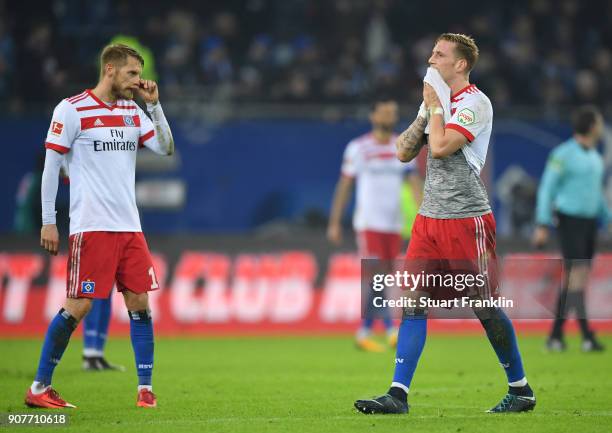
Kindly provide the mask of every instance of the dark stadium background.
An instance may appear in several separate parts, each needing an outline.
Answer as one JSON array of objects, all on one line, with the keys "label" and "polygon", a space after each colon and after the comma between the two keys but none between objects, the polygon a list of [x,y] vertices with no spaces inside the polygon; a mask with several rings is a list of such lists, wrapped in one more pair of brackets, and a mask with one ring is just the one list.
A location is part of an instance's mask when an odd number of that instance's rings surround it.
[{"label": "dark stadium background", "polygon": [[[0,127],[3,145],[0,179],[0,300],[8,312],[7,293],[16,293],[15,282],[24,277],[28,296],[38,296],[36,303],[29,302],[24,318],[39,314],[51,268],[49,259],[37,248],[40,224],[39,185],[44,138],[53,107],[63,98],[94,86],[98,76],[97,52],[113,38],[132,37],[149,50],[147,74],[159,81],[162,102],[173,129],[178,154],[167,161],[143,151],[138,161],[137,192],[143,227],[153,251],[164,257],[168,270],[164,288],[170,291],[176,280],[176,264],[189,252],[223,253],[234,267],[239,255],[281,254],[288,251],[306,251],[317,264],[317,273],[310,283],[317,293],[325,288],[330,260],[335,254],[355,251],[350,234],[342,248],[334,250],[325,239],[325,226],[343,150],[348,140],[368,130],[368,104],[377,94],[393,95],[401,103],[401,129],[412,120],[421,99],[421,81],[435,35],[446,30],[474,35],[481,49],[481,59],[471,78],[491,98],[495,111],[494,134],[483,176],[495,208],[500,253],[533,253],[528,240],[532,230],[537,186],[549,151],[569,135],[568,116],[573,106],[594,102],[609,116],[612,112],[612,3],[604,0],[448,2],[337,0],[247,0],[195,2],[57,0],[46,2],[0,1]],[[62,185],[58,197],[62,246],[66,246],[68,187]],[[598,317],[612,317],[606,302],[611,294],[603,289],[612,276],[602,271]],[[301,328],[350,330],[358,317],[352,317],[339,326],[321,327],[317,319]],[[602,149],[609,173],[612,139],[608,130]],[[4,318],[4,333],[21,328]],[[23,253],[41,264],[19,264]],[[239,333],[245,329],[238,320],[230,328]],[[198,276],[196,296],[207,278]],[[351,219],[348,212],[345,219],[348,234]]]},{"label": "dark stadium background", "polygon": [[[134,407],[136,375],[123,296],[115,295],[106,358],[126,367],[126,372],[82,372],[83,330],[76,331],[54,375],[53,387],[79,409],[61,412],[70,420],[66,428],[81,432],[317,432],[573,432],[612,431],[610,402],[612,333],[612,243],[603,227],[586,297],[593,327],[607,352],[583,353],[574,319],[568,322],[565,353],[543,351],[562,274],[556,241],[540,252],[531,247],[536,193],[548,153],[571,134],[568,118],[573,108],[585,103],[597,104],[609,122],[612,117],[612,0],[432,0],[0,0],[0,427],[11,414],[49,414],[24,407],[24,394],[34,376],[48,322],[65,299],[68,185],[61,183],[57,201],[61,254],[52,258],[40,248],[40,178],[44,161],[44,140],[55,104],[97,84],[99,51],[112,40],[134,45],[145,56],[145,75],[159,82],[162,102],[176,141],[176,155],[165,159],[144,150],[139,151],[136,189],[142,225],[154,259],[155,272],[162,289],[150,295],[155,331],[154,389],[160,405],[144,412]],[[354,335],[361,321],[361,264],[356,254],[349,211],[345,216],[345,242],[333,248],[325,236],[328,213],[346,142],[368,130],[369,105],[376,96],[394,96],[400,104],[399,132],[412,121],[422,98],[422,80],[435,37],[444,31],[472,34],[482,53],[471,80],[490,97],[494,110],[494,130],[483,177],[497,218],[498,250],[504,270],[501,293],[518,302],[511,312],[528,378],[539,400],[534,413],[498,417],[485,412],[507,391],[506,377],[478,321],[466,317],[442,320],[440,311],[431,311],[427,342],[410,390],[410,416],[363,416],[353,408],[353,401],[384,392],[393,372],[396,353],[380,332],[373,337],[385,347],[381,354],[356,350]],[[600,149],[605,160],[608,202],[612,204],[612,131],[608,126]]]}]

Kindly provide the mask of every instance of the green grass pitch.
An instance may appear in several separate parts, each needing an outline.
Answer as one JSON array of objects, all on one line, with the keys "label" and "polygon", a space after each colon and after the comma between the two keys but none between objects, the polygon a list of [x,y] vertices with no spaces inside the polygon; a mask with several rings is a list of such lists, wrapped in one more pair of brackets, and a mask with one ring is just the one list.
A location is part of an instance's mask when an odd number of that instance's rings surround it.
[{"label": "green grass pitch", "polygon": [[[382,355],[355,351],[350,337],[215,338],[205,339],[163,338],[156,342],[154,385],[159,407],[153,410],[136,409],[135,405],[136,381],[129,339],[110,340],[107,350],[108,359],[129,366],[126,373],[85,373],[80,370],[81,340],[72,341],[55,375],[54,384],[64,398],[78,406],[70,415],[69,430],[83,432],[282,432],[495,432],[571,432],[612,431],[612,350],[601,354],[581,354],[577,338],[569,339],[570,350],[564,354],[547,354],[542,351],[543,337],[520,337],[527,375],[537,395],[538,405],[533,413],[504,415],[484,414],[485,410],[497,403],[506,391],[505,376],[484,336],[452,336],[430,335],[412,385],[410,396],[411,412],[405,416],[365,416],[355,411],[352,404],[355,399],[385,392],[391,380],[394,352],[390,350]],[[0,340],[0,412],[33,412],[21,403],[35,372],[41,340]],[[612,336],[601,339],[612,349]],[[35,429],[0,427],[21,432]]]}]

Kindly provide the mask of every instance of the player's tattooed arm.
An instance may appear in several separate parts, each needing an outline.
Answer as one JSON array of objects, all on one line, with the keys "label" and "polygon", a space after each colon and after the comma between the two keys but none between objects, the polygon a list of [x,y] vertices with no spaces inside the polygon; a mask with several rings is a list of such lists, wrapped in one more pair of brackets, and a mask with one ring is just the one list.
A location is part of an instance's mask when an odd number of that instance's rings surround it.
[{"label": "player's tattooed arm", "polygon": [[424,133],[427,122],[426,118],[419,115],[412,123],[398,138],[396,142],[397,154],[398,159],[403,162],[408,162],[415,158],[425,144],[426,139]]}]

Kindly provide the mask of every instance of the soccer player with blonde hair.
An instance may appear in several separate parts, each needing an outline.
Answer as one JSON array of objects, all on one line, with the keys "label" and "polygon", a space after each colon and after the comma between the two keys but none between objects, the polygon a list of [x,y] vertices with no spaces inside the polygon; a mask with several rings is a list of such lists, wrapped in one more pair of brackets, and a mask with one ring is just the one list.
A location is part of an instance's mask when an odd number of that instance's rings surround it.
[{"label": "soccer player with blonde hair", "polygon": [[[471,296],[486,300],[497,296],[498,287],[495,269],[495,222],[485,188],[480,178],[480,172],[484,164],[492,130],[493,112],[491,103],[485,94],[469,81],[469,76],[478,59],[478,49],[472,37],[460,34],[446,33],[438,36],[428,64],[435,69],[451,90],[451,100],[442,105],[432,85],[424,83],[423,98],[427,114],[421,113],[397,141],[397,154],[399,159],[406,162],[412,160],[428,142],[427,168],[422,205],[415,221],[406,257],[407,264],[443,264],[449,272],[464,271],[453,267],[453,262],[471,266],[470,271],[485,277],[487,283]],[[409,387],[426,340],[427,308],[405,308],[399,331],[394,378],[387,393],[377,398],[355,401],[355,408],[366,414],[407,413]],[[529,411],[535,407],[535,398],[526,378],[512,323],[502,309],[491,307],[474,309],[507,376],[509,387],[507,394],[489,413]],[[419,287],[413,294],[419,298],[443,298],[447,295],[441,287]],[[450,120],[445,123],[445,105],[450,107]],[[429,133],[426,141],[424,131],[429,120]]]}]

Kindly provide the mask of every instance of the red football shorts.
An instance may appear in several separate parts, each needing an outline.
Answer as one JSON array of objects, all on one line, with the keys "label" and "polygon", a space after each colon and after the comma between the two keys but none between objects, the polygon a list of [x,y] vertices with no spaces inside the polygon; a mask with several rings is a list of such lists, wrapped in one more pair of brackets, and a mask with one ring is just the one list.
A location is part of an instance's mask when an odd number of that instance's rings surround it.
[{"label": "red football shorts", "polygon": [[397,259],[401,251],[402,239],[400,233],[387,233],[367,230],[357,232],[357,239],[358,253],[360,258],[367,259],[392,260]]},{"label": "red football shorts", "polygon": [[109,298],[115,281],[119,291],[128,290],[135,293],[144,293],[159,288],[150,253],[143,232],[84,232],[74,234],[69,237],[69,249],[67,271],[67,298]]},{"label": "red football shorts", "polygon": [[461,290],[436,287],[422,287],[418,289],[429,293],[435,298],[450,298],[460,296],[473,296],[478,295],[484,299],[498,296],[498,277],[496,253],[496,224],[492,212],[481,216],[457,219],[436,219],[418,215],[413,226],[411,238],[406,255],[406,267],[411,273],[423,272],[438,272],[444,276],[448,275],[461,276],[460,274],[471,274],[478,277],[484,284]]}]

